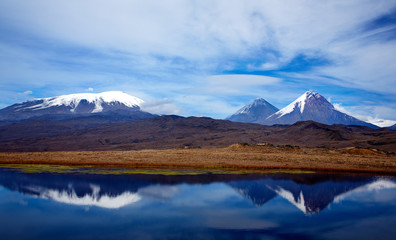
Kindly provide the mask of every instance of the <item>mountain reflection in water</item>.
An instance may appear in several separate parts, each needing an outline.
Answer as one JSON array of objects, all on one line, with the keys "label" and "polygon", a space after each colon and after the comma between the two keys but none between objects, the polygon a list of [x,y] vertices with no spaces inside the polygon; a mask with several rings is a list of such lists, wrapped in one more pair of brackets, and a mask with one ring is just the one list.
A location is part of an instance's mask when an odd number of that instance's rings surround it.
[{"label": "mountain reflection in water", "polygon": [[389,188],[396,188],[396,183],[393,178],[378,177],[334,175],[316,174],[283,174],[257,175],[188,175],[182,176],[147,175],[143,174],[123,175],[76,174],[26,173],[4,169],[0,169],[0,184],[6,188],[24,194],[68,204],[88,206],[94,206],[111,209],[117,209],[137,202],[143,198],[169,199],[178,192],[178,185],[185,183],[192,184],[209,184],[215,182],[222,182],[229,186],[246,199],[258,206],[262,206],[275,197],[279,196],[285,199],[306,214],[318,213],[334,201],[339,202],[347,196],[355,192],[370,191]]},{"label": "mountain reflection in water", "polygon": [[371,239],[392,239],[396,234],[396,230],[393,226],[396,221],[396,178],[379,176],[327,174],[288,174],[282,173],[261,175],[257,174],[240,175],[234,174],[165,175],[151,174],[98,174],[81,171],[73,173],[32,173],[19,171],[14,169],[0,168],[0,235],[2,239],[190,239]]}]

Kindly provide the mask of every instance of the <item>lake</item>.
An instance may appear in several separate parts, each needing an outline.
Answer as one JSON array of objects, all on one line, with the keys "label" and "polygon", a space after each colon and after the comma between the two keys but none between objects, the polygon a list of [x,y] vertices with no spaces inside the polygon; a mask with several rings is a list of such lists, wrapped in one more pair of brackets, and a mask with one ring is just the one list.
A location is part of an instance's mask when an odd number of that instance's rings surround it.
[{"label": "lake", "polygon": [[82,169],[60,169],[56,171],[18,168],[3,166],[0,170],[0,239],[393,239],[396,235],[396,179],[392,177],[359,175],[302,173],[297,174],[281,173],[255,174],[220,174],[189,171],[173,171],[137,170],[123,171]]}]

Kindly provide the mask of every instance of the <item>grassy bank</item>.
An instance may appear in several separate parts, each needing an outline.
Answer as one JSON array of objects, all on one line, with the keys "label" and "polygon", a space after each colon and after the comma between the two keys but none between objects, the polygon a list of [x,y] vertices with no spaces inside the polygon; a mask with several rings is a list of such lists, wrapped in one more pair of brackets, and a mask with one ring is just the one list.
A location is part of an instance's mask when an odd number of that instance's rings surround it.
[{"label": "grassy bank", "polygon": [[269,171],[274,170],[297,171],[314,171],[347,172],[375,173],[396,174],[396,156],[376,150],[351,148],[343,149],[301,148],[294,148],[290,146],[277,147],[265,145],[261,146],[232,145],[226,148],[198,149],[141,150],[137,151],[90,151],[68,152],[44,152],[22,153],[0,153],[0,164],[37,164],[92,167],[101,168],[133,168],[184,169],[239,171]]}]

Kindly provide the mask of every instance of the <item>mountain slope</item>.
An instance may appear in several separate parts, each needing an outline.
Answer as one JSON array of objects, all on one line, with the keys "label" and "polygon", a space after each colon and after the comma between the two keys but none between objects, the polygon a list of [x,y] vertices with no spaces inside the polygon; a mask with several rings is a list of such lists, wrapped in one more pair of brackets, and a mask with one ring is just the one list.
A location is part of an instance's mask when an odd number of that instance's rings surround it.
[{"label": "mountain slope", "polygon": [[257,99],[245,106],[240,109],[232,115],[226,118],[226,120],[228,120],[236,122],[241,122],[252,123],[266,119],[266,118],[279,110],[275,107],[262,98],[257,98]]},{"label": "mountain slope", "polygon": [[293,124],[298,121],[305,121],[310,120],[329,125],[337,124],[350,125],[358,125],[365,126],[373,128],[380,128],[374,125],[357,119],[351,116],[341,112],[335,109],[333,105],[324,98],[324,97],[317,93],[307,91],[302,95],[290,104],[284,108],[273,114],[263,121],[259,121],[260,124],[270,125],[277,124]]},{"label": "mountain slope", "polygon": [[265,143],[271,143],[277,145],[297,145],[303,147],[317,147],[340,148],[351,147],[374,148],[392,152],[396,152],[396,132],[389,129],[374,129],[362,126],[326,125],[310,121],[300,122],[290,126],[284,125],[267,126],[258,124],[242,123],[207,118],[168,116],[163,116],[144,120],[106,124],[98,126],[84,126],[82,121],[73,120],[57,121],[27,121],[8,125],[0,126],[0,152],[53,151],[104,150],[165,149],[183,147],[225,147],[235,143],[246,143],[250,144]]},{"label": "mountain slope", "polygon": [[388,129],[396,130],[396,124],[387,128],[390,128]]},{"label": "mountain slope", "polygon": [[113,111],[137,112],[141,110],[139,106],[143,101],[143,100],[119,91],[112,91],[95,94],[93,93],[86,93],[65,95],[49,98],[37,99],[16,104],[13,105],[0,110],[0,121],[15,121],[37,117],[59,115],[68,115],[72,116],[96,113],[101,113]]}]

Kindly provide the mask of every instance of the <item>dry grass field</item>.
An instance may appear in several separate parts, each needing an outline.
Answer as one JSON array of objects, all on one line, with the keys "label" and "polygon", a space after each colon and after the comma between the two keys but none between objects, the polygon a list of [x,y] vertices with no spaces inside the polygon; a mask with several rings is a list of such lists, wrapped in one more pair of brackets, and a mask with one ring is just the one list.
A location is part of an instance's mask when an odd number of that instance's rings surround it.
[{"label": "dry grass field", "polygon": [[0,153],[0,164],[41,164],[98,167],[133,168],[154,168],[199,169],[248,170],[256,171],[279,170],[305,170],[318,171],[396,174],[396,155],[377,150],[353,148],[336,149],[308,148],[297,148],[289,146],[277,147],[268,145],[258,146],[249,146],[237,144],[225,148],[188,149],[146,150],[122,151],[85,151],[51,152],[5,153]]}]

